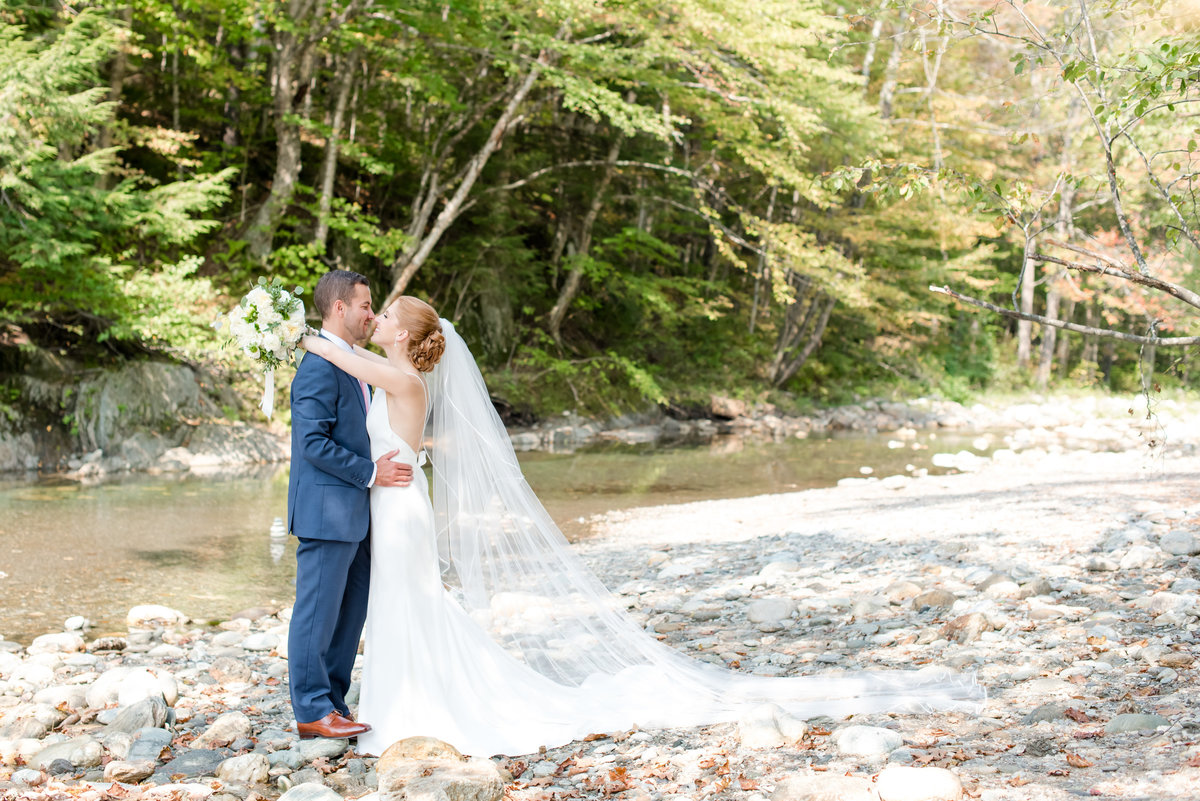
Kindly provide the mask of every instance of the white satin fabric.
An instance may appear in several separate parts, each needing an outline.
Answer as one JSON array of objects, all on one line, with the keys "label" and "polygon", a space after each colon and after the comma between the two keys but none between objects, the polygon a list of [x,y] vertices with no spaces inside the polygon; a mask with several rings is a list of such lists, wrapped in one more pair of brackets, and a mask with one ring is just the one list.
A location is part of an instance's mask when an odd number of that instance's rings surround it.
[{"label": "white satin fabric", "polygon": [[[435,736],[472,755],[523,754],[562,744],[594,732],[697,725],[734,720],[754,706],[772,702],[803,718],[884,711],[979,710],[986,696],[974,677],[936,668],[908,671],[840,673],[788,678],[750,676],[694,660],[660,643],[640,628],[572,550],[525,481],[507,435],[467,346],[448,321],[442,320],[447,349],[430,382],[433,493],[420,470],[409,488],[372,488],[372,574],[359,719],[375,728],[358,742],[361,752],[379,754],[394,741],[412,735]],[[394,448],[402,451],[395,459],[416,464],[418,457],[388,424],[386,399],[378,391],[367,418],[374,458]]]}]

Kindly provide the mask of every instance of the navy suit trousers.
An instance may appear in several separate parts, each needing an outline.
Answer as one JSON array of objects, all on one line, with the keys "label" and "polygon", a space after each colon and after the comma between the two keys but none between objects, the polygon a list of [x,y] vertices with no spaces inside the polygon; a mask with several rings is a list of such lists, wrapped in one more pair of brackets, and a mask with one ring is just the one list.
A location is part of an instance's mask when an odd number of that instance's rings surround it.
[{"label": "navy suit trousers", "polygon": [[316,721],[333,711],[349,713],[345,698],[350,686],[351,675],[366,614],[370,574],[370,536],[358,542],[300,538],[297,550],[297,594],[289,629],[289,683],[295,720],[305,723]]}]

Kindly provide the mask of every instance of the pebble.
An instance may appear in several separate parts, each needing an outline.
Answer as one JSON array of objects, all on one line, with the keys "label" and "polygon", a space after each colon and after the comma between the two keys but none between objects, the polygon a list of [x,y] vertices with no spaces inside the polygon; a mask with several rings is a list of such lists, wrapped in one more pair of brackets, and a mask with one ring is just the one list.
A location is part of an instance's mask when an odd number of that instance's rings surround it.
[{"label": "pebble", "polygon": [[877,797],[873,791],[871,781],[868,777],[818,773],[801,776],[788,777],[778,783],[775,790],[770,797],[770,801],[874,801]]},{"label": "pebble", "polygon": [[221,750],[214,750],[199,748],[194,748],[185,751],[161,767],[161,772],[167,776],[182,775],[189,778],[209,775],[213,775],[218,766],[229,756],[228,752]]},{"label": "pebble", "polygon": [[1104,728],[1107,734],[1153,730],[1159,727],[1170,725],[1170,721],[1164,717],[1152,714],[1127,713],[1118,715],[1108,721]]},{"label": "pebble", "polygon": [[35,787],[43,784],[46,780],[46,774],[39,770],[27,768],[13,772],[10,780],[19,785],[27,787]]},{"label": "pebble", "polygon": [[797,743],[802,739],[807,731],[807,724],[789,713],[776,704],[764,704],[749,710],[738,722],[738,736],[745,748],[772,748]]},{"label": "pebble", "polygon": [[192,743],[192,748],[210,748],[227,746],[239,738],[250,736],[254,730],[248,717],[242,712],[235,711],[225,713],[220,716],[199,736]]},{"label": "pebble", "polygon": [[167,716],[167,706],[162,697],[145,698],[121,709],[116,716],[107,726],[107,731],[120,731],[132,734],[145,727],[159,728],[165,723]]},{"label": "pebble", "polygon": [[260,784],[267,782],[270,766],[268,759],[265,755],[257,753],[249,753],[225,759],[216,769],[216,777],[224,781],[244,785]]},{"label": "pebble", "polygon": [[84,639],[78,632],[62,632],[43,635],[36,637],[27,649],[28,653],[33,654],[78,652],[84,650]]},{"label": "pebble", "polygon": [[1191,556],[1200,554],[1200,539],[1194,532],[1183,530],[1173,530],[1160,537],[1159,546],[1165,553],[1181,556]]},{"label": "pebble", "polygon": [[280,639],[277,635],[267,632],[253,634],[245,638],[241,644],[244,649],[255,652],[262,651],[269,651],[274,649],[280,644]]},{"label": "pebble", "polygon": [[749,603],[746,608],[746,616],[749,621],[756,624],[773,623],[789,618],[796,610],[796,603],[790,599],[770,598],[756,600]]},{"label": "pebble", "polygon": [[132,628],[151,626],[161,626],[181,624],[186,623],[188,619],[186,615],[178,611],[162,605],[139,605],[130,609],[127,615],[126,622]]},{"label": "pebble", "polygon": [[330,788],[319,782],[307,782],[291,787],[279,797],[278,801],[342,801],[342,796]]},{"label": "pebble", "polygon": [[1119,568],[1124,570],[1153,568],[1159,562],[1159,553],[1156,549],[1141,545],[1131,547],[1120,559]]},{"label": "pebble", "polygon": [[956,618],[944,625],[940,631],[940,635],[948,641],[963,643],[970,643],[980,639],[983,633],[992,629],[992,625],[986,616],[981,613],[970,613]]},{"label": "pebble", "polygon": [[950,608],[958,601],[958,597],[954,594],[944,589],[935,589],[924,592],[912,598],[912,608],[918,610],[928,607],[933,608]]},{"label": "pebble", "polygon": [[155,761],[128,761],[114,760],[105,765],[104,776],[105,781],[136,784],[151,776],[155,770]]},{"label": "pebble", "polygon": [[1038,707],[1021,719],[1021,725],[1032,725],[1042,722],[1061,720],[1066,718],[1065,711],[1065,707],[1059,704],[1047,703]]},{"label": "pebble", "polygon": [[100,765],[103,757],[103,746],[91,736],[85,735],[81,736],[53,744],[39,751],[33,759],[29,761],[29,766],[36,769],[47,768],[57,760],[65,760],[72,768],[81,768],[94,767]]},{"label": "pebble", "polygon": [[156,762],[164,749],[171,745],[173,738],[171,732],[158,728],[144,728],[137,732],[125,757],[126,761],[134,762],[147,761]]},{"label": "pebble", "polygon": [[268,755],[268,760],[270,767],[283,766],[291,770],[297,770],[305,764],[305,758],[300,752],[292,749],[286,749],[273,752]]},{"label": "pebble", "polygon": [[314,739],[299,741],[295,747],[299,752],[305,762],[310,762],[316,759],[337,757],[344,753],[349,747],[349,741],[345,739],[314,738]]},{"label": "pebble", "polygon": [[895,731],[878,727],[853,725],[839,729],[833,733],[833,738],[839,752],[845,755],[872,758],[882,758],[903,745],[903,736]]},{"label": "pebble", "polygon": [[959,777],[949,770],[937,767],[921,767],[889,766],[880,772],[876,780],[875,789],[881,801],[957,801],[963,796],[963,787]]}]

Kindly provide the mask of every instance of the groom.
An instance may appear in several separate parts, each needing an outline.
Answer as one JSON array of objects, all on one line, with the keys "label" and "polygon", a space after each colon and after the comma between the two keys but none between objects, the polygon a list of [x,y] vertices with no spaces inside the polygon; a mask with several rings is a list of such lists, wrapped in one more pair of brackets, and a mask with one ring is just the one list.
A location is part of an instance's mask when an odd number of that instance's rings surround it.
[{"label": "groom", "polygon": [[[300,737],[352,738],[371,729],[352,720],[345,698],[367,610],[370,571],[369,486],[404,486],[412,481],[412,467],[390,461],[396,450],[372,462],[365,418],[370,402],[368,386],[311,352],[303,357],[291,386],[292,444],[288,499],[288,527],[298,537],[296,595],[289,631],[289,680],[292,705]],[[368,280],[357,273],[338,270],[321,276],[314,293],[314,303],[323,320],[321,335],[347,350],[367,337],[374,317]]]}]

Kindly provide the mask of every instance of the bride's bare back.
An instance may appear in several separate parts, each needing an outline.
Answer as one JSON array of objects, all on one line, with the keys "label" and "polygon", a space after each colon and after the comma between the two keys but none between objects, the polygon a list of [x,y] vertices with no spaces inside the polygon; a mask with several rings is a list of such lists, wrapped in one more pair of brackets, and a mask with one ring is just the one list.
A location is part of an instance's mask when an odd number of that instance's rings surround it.
[{"label": "bride's bare back", "polygon": [[419,453],[423,445],[423,438],[428,406],[425,380],[414,373],[400,371],[408,380],[400,379],[390,392],[384,388],[384,398],[386,399],[389,424],[394,433],[411,446],[414,453]]}]

